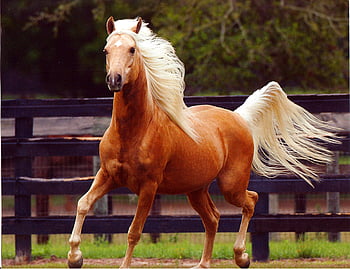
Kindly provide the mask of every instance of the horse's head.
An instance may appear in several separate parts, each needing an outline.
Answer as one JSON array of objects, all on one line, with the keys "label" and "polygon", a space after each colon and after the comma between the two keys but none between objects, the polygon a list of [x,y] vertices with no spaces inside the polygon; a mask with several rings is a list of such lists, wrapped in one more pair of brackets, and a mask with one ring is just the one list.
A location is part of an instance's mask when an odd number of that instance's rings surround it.
[{"label": "horse's head", "polygon": [[138,34],[141,28],[142,23],[142,19],[140,18],[131,25],[127,26],[127,28],[117,29],[113,17],[110,17],[107,21],[106,26],[107,32],[109,35],[104,51],[106,55],[106,72],[107,70],[106,81],[109,89],[114,92],[120,91],[123,87],[123,86],[136,80],[138,74],[138,70],[136,62],[139,52],[136,46],[136,43],[132,35],[126,33],[129,31]]}]

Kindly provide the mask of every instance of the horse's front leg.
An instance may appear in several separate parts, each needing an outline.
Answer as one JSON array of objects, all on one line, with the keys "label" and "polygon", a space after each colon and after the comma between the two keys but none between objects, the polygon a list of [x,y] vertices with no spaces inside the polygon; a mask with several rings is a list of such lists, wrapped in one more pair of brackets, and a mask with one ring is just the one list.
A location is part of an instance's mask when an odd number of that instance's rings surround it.
[{"label": "horse's front leg", "polygon": [[81,233],[86,214],[87,214],[93,204],[100,198],[114,187],[114,184],[110,178],[104,174],[104,172],[100,169],[88,192],[79,200],[77,208],[77,212],[75,222],[71,236],[69,240],[70,247],[70,251],[68,253],[68,266],[71,268],[80,268],[83,263],[82,253],[79,247],[81,240]]},{"label": "horse's front leg", "polygon": [[136,212],[131,225],[128,232],[128,244],[125,256],[120,268],[129,268],[131,263],[132,255],[135,247],[140,239],[144,225],[148,215],[151,208],[156,194],[157,188],[157,183],[145,183],[140,189],[139,198],[137,206]]}]

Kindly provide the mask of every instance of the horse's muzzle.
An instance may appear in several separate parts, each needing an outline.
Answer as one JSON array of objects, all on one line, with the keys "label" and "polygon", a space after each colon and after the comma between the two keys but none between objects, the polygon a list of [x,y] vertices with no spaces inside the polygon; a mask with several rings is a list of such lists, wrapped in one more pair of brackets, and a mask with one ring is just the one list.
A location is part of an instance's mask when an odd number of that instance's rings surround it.
[{"label": "horse's muzzle", "polygon": [[108,74],[107,74],[106,78],[106,82],[110,91],[115,92],[119,92],[122,88],[122,76],[119,74],[114,75]]}]

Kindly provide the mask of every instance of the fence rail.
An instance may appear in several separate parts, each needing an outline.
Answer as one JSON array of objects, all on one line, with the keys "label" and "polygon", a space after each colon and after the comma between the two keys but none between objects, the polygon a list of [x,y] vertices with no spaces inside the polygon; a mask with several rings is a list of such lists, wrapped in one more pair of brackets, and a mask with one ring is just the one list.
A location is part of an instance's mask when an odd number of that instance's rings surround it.
[{"label": "fence rail", "polygon": [[[2,195],[39,195],[44,193],[51,195],[63,195],[67,194],[72,195],[79,195],[85,193],[89,188],[92,182],[91,177],[82,178],[60,179],[50,179],[32,178],[21,177],[17,178],[2,178]],[[303,180],[295,178],[283,178],[281,177],[273,179],[259,178],[253,175],[247,189],[262,193],[314,193],[331,192],[350,193],[350,186],[349,175],[332,175],[332,178],[321,178],[319,182],[314,182],[314,188],[311,187]],[[109,194],[133,194],[128,188],[119,188],[110,192]],[[221,194],[218,186],[214,180],[208,191],[212,194]]]},{"label": "fence rail", "polygon": [[[100,140],[99,138],[93,139],[74,137],[68,137],[64,138],[34,138],[30,139],[22,138],[2,138],[2,152],[3,156],[22,157],[49,156],[97,156]],[[350,140],[347,133],[343,133],[342,144],[335,144],[329,145],[328,149],[335,151],[347,151],[347,144]]]},{"label": "fence rail", "polygon": [[[67,179],[32,179],[32,157],[39,156],[85,156],[98,155],[99,138],[53,138],[33,137],[33,117],[48,117],[111,116],[112,98],[107,98],[93,99],[30,100],[8,100],[2,101],[2,118],[15,118],[15,137],[2,138],[2,157],[15,157],[15,178],[2,178],[2,195],[15,195],[15,216],[2,218],[2,233],[16,235],[16,256],[28,259],[31,254],[31,234],[41,234],[70,233],[75,219],[69,216],[31,217],[31,195],[48,194],[84,194],[91,184],[91,180],[81,179],[77,180]],[[253,257],[257,260],[267,260],[269,255],[268,232],[299,232],[316,231],[333,232],[350,231],[350,214],[282,214],[268,215],[269,202],[268,193],[292,193],[343,192],[348,193],[350,189],[350,175],[326,175],[313,189],[301,179],[282,177],[271,180],[252,175],[249,188],[258,192],[260,196],[255,215],[252,220],[248,230],[252,233]],[[146,223],[144,232],[156,233],[183,232],[202,232],[204,229],[198,216],[177,217],[169,216],[150,216]],[[349,94],[339,94],[335,95],[294,95],[288,97],[293,101],[313,113],[328,112],[349,112]],[[108,216],[106,217],[87,217],[83,232],[88,233],[126,233],[131,222],[132,216]],[[219,97],[185,97],[186,105],[209,104],[233,110],[245,101],[246,96],[223,96]],[[241,217],[234,215],[220,217],[219,231],[226,232],[234,232],[238,230]],[[349,134],[345,133],[341,145],[333,146],[332,150],[350,152]],[[110,192],[114,194],[129,194],[129,190],[123,188]],[[214,181],[210,189],[210,193],[219,193],[218,188]]]},{"label": "fence rail", "polygon": [[[304,214],[300,215],[290,214],[283,214],[269,215],[259,214],[252,218],[248,231],[254,233],[283,232],[321,232],[334,232],[349,231],[349,214]],[[70,216],[48,216],[46,217],[36,217],[26,218],[6,217],[3,221],[4,223],[3,234],[9,234],[25,235],[30,234],[64,234],[71,233],[74,223],[74,217]],[[205,232],[201,220],[198,216],[149,216],[145,225],[143,232],[148,233],[188,233]],[[132,220],[133,216],[108,216],[102,217],[88,216],[85,221],[83,229],[83,233],[127,233]],[[218,232],[234,232],[238,231],[241,220],[241,215],[225,215],[220,218]]]},{"label": "fence rail", "polygon": [[[111,116],[113,98],[91,98],[89,99],[67,99],[33,100],[2,100],[2,118],[17,118],[40,117],[53,117],[57,116],[62,117],[66,116],[70,117],[83,116]],[[289,99],[313,113],[328,112],[349,112],[350,108],[349,99],[349,94],[321,94],[317,95],[311,94],[309,95],[290,95]],[[243,103],[247,96],[243,95],[241,96],[193,96],[185,97],[185,103],[189,106],[204,104],[213,105],[232,110],[236,108]]]}]

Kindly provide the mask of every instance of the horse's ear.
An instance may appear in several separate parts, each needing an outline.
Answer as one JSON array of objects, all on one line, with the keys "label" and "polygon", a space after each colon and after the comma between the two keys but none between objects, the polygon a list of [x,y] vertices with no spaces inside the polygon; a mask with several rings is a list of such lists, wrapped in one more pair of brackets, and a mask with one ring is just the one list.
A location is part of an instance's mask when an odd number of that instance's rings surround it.
[{"label": "horse's ear", "polygon": [[113,16],[110,16],[107,21],[106,24],[106,28],[108,35],[112,33],[115,29],[114,20]]},{"label": "horse's ear", "polygon": [[136,34],[138,34],[141,28],[142,24],[142,18],[140,17],[138,17],[138,22],[136,26],[133,30]]}]

